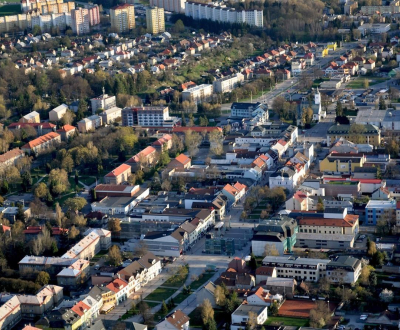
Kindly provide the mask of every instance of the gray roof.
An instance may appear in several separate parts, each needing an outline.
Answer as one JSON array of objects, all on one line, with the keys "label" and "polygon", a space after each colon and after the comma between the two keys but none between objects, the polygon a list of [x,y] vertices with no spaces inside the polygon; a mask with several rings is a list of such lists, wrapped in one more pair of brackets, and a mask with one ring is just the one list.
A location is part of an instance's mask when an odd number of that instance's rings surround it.
[{"label": "gray roof", "polygon": [[258,315],[259,315],[268,307],[266,306],[251,305],[245,304],[246,305],[241,305],[232,313],[235,315],[240,316],[244,316],[248,317],[249,312],[252,312],[257,314]]}]

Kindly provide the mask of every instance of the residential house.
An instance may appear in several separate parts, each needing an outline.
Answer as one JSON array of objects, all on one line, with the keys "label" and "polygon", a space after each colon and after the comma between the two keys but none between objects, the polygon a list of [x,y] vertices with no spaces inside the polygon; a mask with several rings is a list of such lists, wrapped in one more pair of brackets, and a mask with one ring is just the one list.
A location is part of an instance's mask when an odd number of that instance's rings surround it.
[{"label": "residential house", "polygon": [[38,112],[34,111],[28,114],[23,116],[19,121],[19,122],[24,123],[40,123],[40,116]]},{"label": "residential house", "polygon": [[55,122],[56,122],[60,121],[67,111],[68,110],[68,106],[65,104],[61,104],[61,105],[49,111],[49,120]]},{"label": "residential house", "polygon": [[178,309],[178,310],[175,311],[166,316],[164,320],[156,325],[155,328],[157,330],[189,330],[189,318],[185,313]]},{"label": "residential house", "polygon": [[259,287],[255,292],[248,294],[246,300],[249,305],[265,306],[269,306],[275,302],[276,302],[280,303],[283,299],[284,298],[280,295],[273,295],[267,290],[261,287]]},{"label": "residential house", "polygon": [[180,155],[170,161],[170,162],[167,166],[168,168],[181,169],[189,169],[191,166],[191,159],[187,156],[183,154],[180,154]]},{"label": "residential house", "polygon": [[121,113],[122,109],[117,107],[111,107],[100,114],[100,115],[102,118],[102,122],[105,124],[110,124],[114,122],[119,118],[121,118]]},{"label": "residential house", "polygon": [[169,134],[164,134],[162,137],[157,140],[158,141],[153,142],[151,146],[157,150],[158,152],[162,152],[166,150],[169,150],[172,146],[172,136]]},{"label": "residential house", "polygon": [[11,123],[7,128],[11,131],[18,130],[22,130],[28,127],[33,127],[36,131],[38,136],[46,134],[55,131],[57,126],[54,124],[48,122],[40,123],[23,123],[19,122],[17,123]]},{"label": "residential house", "polygon": [[275,267],[274,267],[260,266],[262,267],[258,267],[255,272],[256,280],[256,285],[258,285],[261,283],[259,282],[265,281],[270,277],[277,277],[277,272]]},{"label": "residential house", "polygon": [[69,125],[64,125],[64,126],[56,131],[59,135],[60,134],[62,142],[63,141],[67,141],[71,138],[77,134],[77,128],[73,126]]},{"label": "residential house", "polygon": [[208,299],[213,307],[213,308],[217,307],[217,303],[216,299],[215,294],[216,285],[212,282],[210,281],[204,286],[199,290],[196,293],[196,300],[198,305],[200,305],[207,299]]},{"label": "residential house", "polygon": [[242,304],[232,313],[231,318],[231,323],[230,330],[239,330],[244,329],[249,321],[250,313],[254,313],[257,317],[256,322],[257,325],[263,325],[266,321],[268,317],[268,306],[262,306],[246,304]]},{"label": "residential house", "polygon": [[17,296],[16,297],[15,295],[10,297],[10,298],[0,305],[0,328],[6,330],[10,330],[14,327],[20,322],[22,318],[21,305],[19,300]]},{"label": "residential house", "polygon": [[20,148],[15,148],[5,153],[0,155],[0,172],[11,166],[15,166],[18,160],[24,157],[24,151],[19,149]]},{"label": "residential house", "polygon": [[104,177],[104,180],[105,184],[113,184],[117,185],[122,183],[128,181],[128,178],[131,174],[131,166],[126,164],[122,164],[116,168],[109,173]]},{"label": "residential house", "polygon": [[128,284],[125,280],[118,278],[117,278],[107,285],[106,287],[115,293],[116,305],[120,305],[119,304],[124,302],[128,298],[129,294],[129,288]]},{"label": "residential house", "polygon": [[140,169],[153,165],[153,164],[156,159],[157,154],[157,150],[153,147],[152,146],[148,146],[137,154],[128,160],[127,163],[131,166],[133,170]]},{"label": "residential house", "polygon": [[224,196],[225,195],[228,199],[229,206],[234,205],[236,205],[241,199],[241,198],[245,196],[247,190],[247,186],[238,182],[237,181],[234,185],[228,184],[225,185],[221,192]]},{"label": "residential house", "polygon": [[21,150],[29,154],[34,153],[37,155],[43,153],[47,151],[52,147],[54,147],[61,143],[61,137],[58,133],[52,132],[51,132],[37,138],[33,140],[28,142],[28,143],[21,147]]},{"label": "residential house", "polygon": [[93,115],[83,119],[77,123],[79,132],[82,133],[86,133],[94,130],[102,125],[102,117],[101,117],[97,115]]}]

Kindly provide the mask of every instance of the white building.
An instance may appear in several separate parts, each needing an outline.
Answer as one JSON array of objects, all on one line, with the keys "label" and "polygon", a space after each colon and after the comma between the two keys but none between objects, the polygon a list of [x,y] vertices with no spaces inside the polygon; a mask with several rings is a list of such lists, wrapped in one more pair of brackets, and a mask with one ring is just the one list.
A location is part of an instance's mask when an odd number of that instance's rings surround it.
[{"label": "white building", "polygon": [[244,324],[249,321],[249,313],[253,313],[257,315],[257,325],[263,325],[268,318],[268,306],[251,305],[247,304],[242,304],[232,313],[231,318],[231,325],[230,330],[241,330],[245,328]]},{"label": "white building", "polygon": [[141,107],[137,108],[137,111],[138,125],[147,127],[148,126],[162,127],[165,120],[169,119],[169,108],[165,106],[149,106],[145,107]]},{"label": "white building", "polygon": [[103,89],[103,94],[98,97],[94,98],[91,99],[91,102],[92,114],[95,114],[98,109],[108,110],[116,106],[116,97],[114,96],[108,96],[110,95],[104,93]]},{"label": "white building", "polygon": [[214,81],[213,84],[213,88],[216,93],[225,93],[230,92],[240,85],[240,83],[244,81],[244,77],[245,76],[240,73],[236,73],[236,74],[219,79]]},{"label": "white building", "polygon": [[182,92],[182,99],[183,101],[188,100],[186,101],[191,101],[197,104],[200,103],[210,101],[213,94],[213,85],[209,84],[203,84],[188,89]]},{"label": "white building", "polygon": [[233,23],[243,24],[247,24],[252,26],[263,27],[263,12],[255,10],[247,11],[236,11],[235,9],[226,7],[190,2],[186,2],[185,11],[185,15],[197,20],[202,19],[206,19],[221,22],[235,24]]},{"label": "white building", "polygon": [[102,125],[102,117],[101,117],[97,115],[93,115],[83,119],[77,123],[79,132],[84,133],[94,130]]},{"label": "white building", "polygon": [[150,5],[162,8],[167,11],[180,13],[184,13],[185,12],[185,8],[186,0],[150,0]]},{"label": "white building", "polygon": [[364,36],[368,34],[379,34],[386,33],[391,30],[389,29],[391,28],[390,23],[377,23],[373,24],[367,23],[359,26],[358,29],[361,33],[362,36]]},{"label": "white building", "polygon": [[117,107],[113,107],[106,110],[99,115],[103,118],[102,119],[103,124],[109,124],[113,123],[116,119],[121,118],[121,113],[122,109]]},{"label": "white building", "polygon": [[60,121],[64,115],[67,111],[68,110],[68,106],[65,104],[63,104],[53,109],[49,112],[49,120],[52,121],[57,122],[55,121]]}]

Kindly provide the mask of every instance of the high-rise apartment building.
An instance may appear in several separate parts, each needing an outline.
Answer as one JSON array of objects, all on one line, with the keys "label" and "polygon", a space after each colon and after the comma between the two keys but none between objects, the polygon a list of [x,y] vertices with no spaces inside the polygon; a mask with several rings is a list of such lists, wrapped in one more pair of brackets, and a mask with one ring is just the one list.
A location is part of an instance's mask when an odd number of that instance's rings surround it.
[{"label": "high-rise apartment building", "polygon": [[92,114],[95,114],[98,109],[108,110],[116,106],[116,97],[104,93],[104,88],[103,90],[103,94],[98,97],[92,98],[91,100]]},{"label": "high-rise apartment building", "polygon": [[148,106],[144,107],[133,107],[131,108],[127,107],[122,110],[122,126],[133,126],[137,125],[145,127],[162,127],[165,120],[169,119],[169,108],[165,106]]},{"label": "high-rise apartment building", "polygon": [[111,26],[117,33],[127,32],[135,27],[135,21],[134,6],[129,4],[123,4],[114,7],[110,9]]},{"label": "high-rise apartment building", "polygon": [[165,27],[164,10],[163,8],[155,7],[151,7],[146,10],[146,15],[147,31],[152,34],[158,34],[164,32],[165,32]]},{"label": "high-rise apartment building", "polygon": [[71,26],[74,33],[78,35],[87,34],[90,32],[89,17],[89,10],[85,8],[79,8],[71,11],[72,26]]},{"label": "high-rise apartment building", "polygon": [[89,12],[89,22],[90,26],[94,26],[100,24],[100,17],[99,6],[97,5],[85,5],[85,8],[87,8]]},{"label": "high-rise apartment building", "polygon": [[180,13],[184,13],[185,11],[185,6],[186,0],[150,0],[150,5],[155,7],[164,8],[165,11],[175,12]]}]

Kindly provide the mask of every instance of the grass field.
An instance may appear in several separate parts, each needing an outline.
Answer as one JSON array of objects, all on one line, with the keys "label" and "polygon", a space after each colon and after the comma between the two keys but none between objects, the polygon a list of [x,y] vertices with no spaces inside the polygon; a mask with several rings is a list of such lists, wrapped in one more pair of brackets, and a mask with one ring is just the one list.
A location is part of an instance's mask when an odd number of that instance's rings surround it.
[{"label": "grass field", "polygon": [[386,81],[390,79],[389,78],[383,77],[374,77],[372,78],[360,78],[353,81],[349,83],[346,87],[348,87],[358,89],[364,89],[364,80],[367,79],[369,83],[369,86],[372,86]]},{"label": "grass field", "polygon": [[303,327],[307,327],[309,324],[309,320],[307,319],[300,318],[280,317],[268,317],[268,320],[263,324],[268,325],[281,325],[290,326]]},{"label": "grass field", "polygon": [[154,301],[158,301],[162,302],[164,300],[168,300],[176,291],[177,290],[173,289],[159,287],[148,296],[144,299]]},{"label": "grass field", "polygon": [[179,304],[183,301],[188,297],[191,295],[189,294],[190,295],[186,294],[185,294],[182,292],[180,293],[176,296],[173,299],[173,300],[175,304]]},{"label": "grass field", "polygon": [[216,273],[212,272],[207,272],[199,276],[199,278],[195,281],[193,281],[190,285],[190,286],[192,290],[196,290],[203,285],[208,282],[208,280]]},{"label": "grass field", "polygon": [[8,4],[10,5],[5,5],[0,7],[0,16],[4,16],[11,15],[19,14],[23,11],[21,11],[21,6],[18,4]]}]

